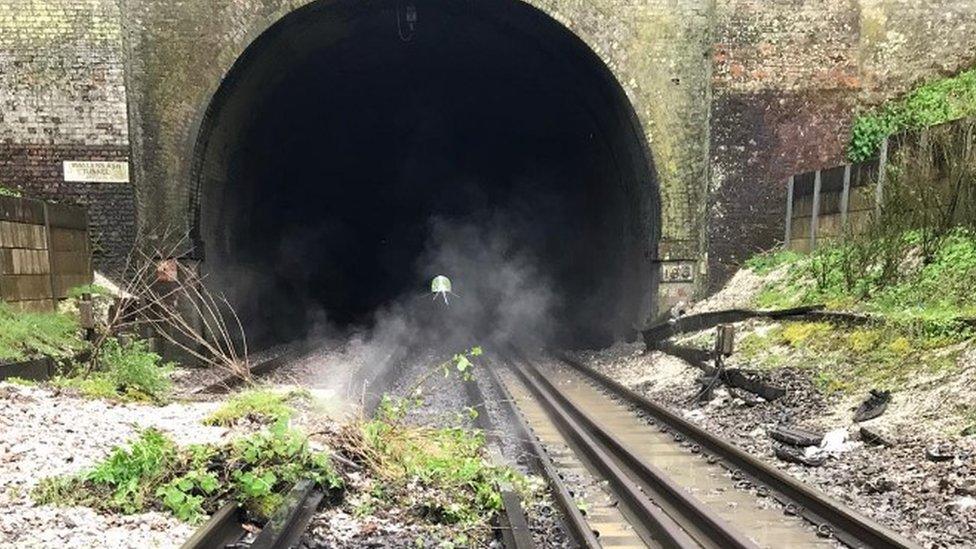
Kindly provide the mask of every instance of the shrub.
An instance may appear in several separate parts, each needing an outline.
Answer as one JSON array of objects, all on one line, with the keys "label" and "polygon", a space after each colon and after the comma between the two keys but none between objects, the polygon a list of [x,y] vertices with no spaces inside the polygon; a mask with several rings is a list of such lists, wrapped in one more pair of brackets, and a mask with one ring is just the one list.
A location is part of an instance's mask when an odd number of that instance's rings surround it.
[{"label": "shrub", "polygon": [[976,115],[976,69],[970,69],[954,77],[938,80],[922,86],[900,99],[890,102],[871,112],[863,113],[855,119],[848,148],[848,156],[851,161],[858,162],[865,160],[876,154],[881,143],[887,136],[908,130],[920,129],[971,116]]},{"label": "shrub", "polygon": [[100,369],[89,372],[77,372],[72,376],[56,377],[52,382],[57,385],[77,390],[85,397],[142,401],[166,402],[172,385],[169,378],[174,368],[173,363],[164,363],[160,356],[148,350],[148,343],[143,340],[134,340],[123,345],[113,338],[106,341],[101,354]]}]

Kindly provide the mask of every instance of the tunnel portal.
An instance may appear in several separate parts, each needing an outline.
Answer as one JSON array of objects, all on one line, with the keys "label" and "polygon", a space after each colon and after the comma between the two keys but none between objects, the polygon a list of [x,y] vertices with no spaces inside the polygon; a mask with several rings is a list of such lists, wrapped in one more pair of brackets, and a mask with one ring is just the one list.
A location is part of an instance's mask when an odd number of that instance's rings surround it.
[{"label": "tunnel portal", "polygon": [[[313,320],[324,317],[336,325],[369,325],[377,311],[399,299],[422,292],[434,269],[451,269],[436,259],[435,235],[485,233],[479,244],[504,238],[501,255],[479,266],[479,276],[491,277],[508,254],[531,258],[533,277],[551,293],[554,333],[564,345],[596,345],[636,325],[651,306],[651,268],[658,231],[657,190],[643,133],[623,90],[600,59],[569,31],[538,10],[515,0],[464,1],[420,0],[414,3],[370,2],[315,2],[290,14],[256,38],[227,75],[204,116],[195,150],[195,237],[209,275],[230,297],[256,343],[270,343],[300,336]],[[464,300],[465,280],[455,279],[455,288]]]}]

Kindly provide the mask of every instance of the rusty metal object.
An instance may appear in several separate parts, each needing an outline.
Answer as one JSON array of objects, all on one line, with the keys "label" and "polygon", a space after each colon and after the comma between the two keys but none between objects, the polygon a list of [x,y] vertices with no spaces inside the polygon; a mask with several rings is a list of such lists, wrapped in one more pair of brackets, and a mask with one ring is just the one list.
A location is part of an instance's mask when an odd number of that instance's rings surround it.
[{"label": "rusty metal object", "polygon": [[170,258],[161,261],[157,263],[156,272],[156,281],[164,283],[175,283],[179,281],[179,266],[176,259]]},{"label": "rusty metal object", "polygon": [[735,329],[732,324],[721,324],[716,327],[715,351],[716,357],[728,357],[732,355],[734,350]]}]

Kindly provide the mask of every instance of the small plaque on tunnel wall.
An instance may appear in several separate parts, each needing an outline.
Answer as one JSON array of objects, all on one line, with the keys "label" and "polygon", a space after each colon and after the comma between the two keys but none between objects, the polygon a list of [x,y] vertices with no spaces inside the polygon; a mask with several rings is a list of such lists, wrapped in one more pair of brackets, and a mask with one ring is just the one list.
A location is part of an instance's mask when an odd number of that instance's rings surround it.
[{"label": "small plaque on tunnel wall", "polygon": [[64,178],[65,182],[92,182],[115,183],[129,183],[129,162],[105,161],[63,161]]},{"label": "small plaque on tunnel wall", "polygon": [[693,282],[694,278],[694,264],[690,262],[675,262],[671,263],[666,263],[662,264],[662,281],[668,283],[682,283]]}]

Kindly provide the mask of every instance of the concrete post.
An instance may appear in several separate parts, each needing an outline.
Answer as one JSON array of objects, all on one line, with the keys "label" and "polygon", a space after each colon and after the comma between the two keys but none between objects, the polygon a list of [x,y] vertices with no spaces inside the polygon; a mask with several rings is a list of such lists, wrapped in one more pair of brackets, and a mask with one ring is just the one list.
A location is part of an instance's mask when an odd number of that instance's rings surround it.
[{"label": "concrete post", "polygon": [[785,226],[784,249],[790,249],[791,245],[791,240],[794,197],[794,192],[795,176],[790,176],[788,182],[786,211],[785,218]]},{"label": "concrete post", "polygon": [[849,204],[850,188],[852,165],[846,164],[844,170],[843,188],[840,203],[841,225],[841,235],[843,238],[846,234],[848,220]]},{"label": "concrete post", "polygon": [[821,189],[821,171],[817,170],[815,173],[815,177],[812,208],[811,215],[810,238],[810,251],[812,252],[816,249],[817,241],[817,236],[819,220],[820,199]]},{"label": "concrete post", "polygon": [[886,168],[888,160],[889,139],[886,137],[883,141],[880,149],[878,175],[875,193],[875,210],[876,216],[880,216],[883,200],[883,189],[886,176]]}]

